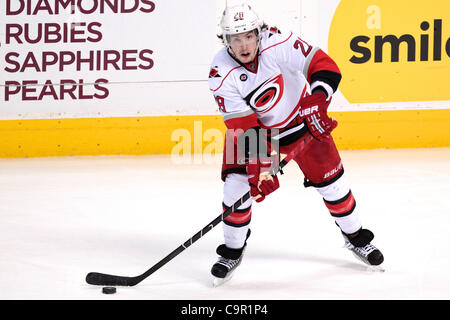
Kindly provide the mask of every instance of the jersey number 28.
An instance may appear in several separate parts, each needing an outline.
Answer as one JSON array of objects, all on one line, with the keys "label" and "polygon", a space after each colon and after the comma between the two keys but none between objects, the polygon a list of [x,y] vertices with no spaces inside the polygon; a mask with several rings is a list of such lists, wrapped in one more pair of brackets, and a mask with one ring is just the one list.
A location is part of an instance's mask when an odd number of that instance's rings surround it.
[{"label": "jersey number 28", "polygon": [[224,98],[220,96],[215,96],[215,99],[219,107],[220,111],[225,112],[226,112],[224,102]]}]

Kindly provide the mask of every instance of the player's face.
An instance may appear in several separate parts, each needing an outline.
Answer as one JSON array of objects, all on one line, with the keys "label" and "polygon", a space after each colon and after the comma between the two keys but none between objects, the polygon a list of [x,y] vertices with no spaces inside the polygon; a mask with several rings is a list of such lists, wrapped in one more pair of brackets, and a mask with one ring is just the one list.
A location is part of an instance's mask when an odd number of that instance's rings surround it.
[{"label": "player's face", "polygon": [[253,61],[257,53],[258,45],[258,38],[254,31],[247,32],[233,35],[230,36],[229,45],[235,56],[241,63],[249,63]]}]

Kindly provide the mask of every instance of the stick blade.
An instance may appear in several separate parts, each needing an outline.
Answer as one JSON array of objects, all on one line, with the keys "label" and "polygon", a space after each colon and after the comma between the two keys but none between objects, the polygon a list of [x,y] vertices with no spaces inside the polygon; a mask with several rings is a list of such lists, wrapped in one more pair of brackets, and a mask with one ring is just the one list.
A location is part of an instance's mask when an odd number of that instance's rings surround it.
[{"label": "stick blade", "polygon": [[87,274],[86,278],[86,282],[89,284],[93,285],[112,286],[133,286],[139,282],[135,277],[128,277],[112,275],[95,272],[91,272]]}]

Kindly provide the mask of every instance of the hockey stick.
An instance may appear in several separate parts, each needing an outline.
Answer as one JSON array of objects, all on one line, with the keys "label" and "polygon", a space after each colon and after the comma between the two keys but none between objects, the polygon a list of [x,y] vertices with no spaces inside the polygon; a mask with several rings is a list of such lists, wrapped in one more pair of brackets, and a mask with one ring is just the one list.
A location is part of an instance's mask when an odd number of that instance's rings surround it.
[{"label": "hockey stick", "polygon": [[[159,269],[186,249],[212,229],[227,217],[251,197],[250,190],[238,200],[230,207],[226,209],[226,210],[193,236],[145,272],[140,275],[132,277],[113,275],[95,272],[88,273],[86,277],[86,283],[93,285],[116,286],[134,286],[142,281]],[[279,165],[270,172],[270,175],[274,176],[279,172],[283,174],[282,169],[296,154],[295,150],[290,153],[282,160],[280,161]]]}]

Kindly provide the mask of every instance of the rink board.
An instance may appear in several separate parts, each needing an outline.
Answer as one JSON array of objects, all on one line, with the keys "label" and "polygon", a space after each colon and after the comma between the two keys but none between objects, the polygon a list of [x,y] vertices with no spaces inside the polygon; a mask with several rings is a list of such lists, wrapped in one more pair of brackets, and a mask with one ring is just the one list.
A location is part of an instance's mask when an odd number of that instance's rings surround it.
[{"label": "rink board", "polygon": [[[80,155],[151,154],[214,154],[222,152],[225,128],[208,83],[211,61],[224,44],[215,36],[221,32],[218,24],[223,14],[224,0],[163,1],[141,0],[76,1],[78,5],[69,6],[73,1],[9,1],[0,1],[0,157],[34,157]],[[333,134],[340,149],[408,148],[419,147],[450,147],[450,96],[448,77],[450,66],[450,1],[435,0],[432,7],[424,1],[285,0],[282,7],[270,0],[247,1],[263,20],[283,37],[301,37],[302,43],[319,47],[336,61],[343,76],[328,110],[341,123]],[[229,6],[241,1],[227,0]],[[399,20],[398,13],[404,13]]]},{"label": "rink board", "polygon": [[[127,117],[29,120],[10,120],[0,121],[1,138],[0,143],[0,157],[36,157],[82,155],[109,155],[180,154],[221,152],[223,148],[223,140],[225,129],[221,116],[166,116],[162,117]],[[450,141],[450,108],[441,110],[425,110],[332,112],[331,116],[338,120],[339,125],[332,134],[339,149],[344,150],[388,148],[450,147]]]}]

